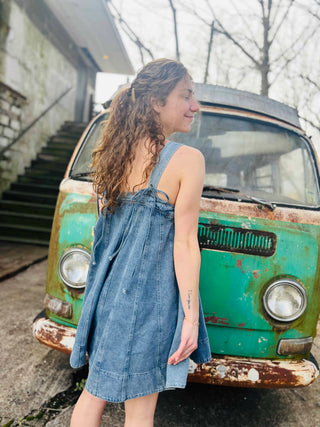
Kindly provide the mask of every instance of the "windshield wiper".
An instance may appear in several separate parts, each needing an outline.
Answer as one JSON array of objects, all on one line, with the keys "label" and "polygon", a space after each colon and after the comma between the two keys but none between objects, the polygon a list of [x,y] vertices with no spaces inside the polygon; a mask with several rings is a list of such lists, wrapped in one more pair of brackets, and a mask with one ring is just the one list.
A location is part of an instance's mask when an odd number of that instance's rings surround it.
[{"label": "windshield wiper", "polygon": [[203,188],[203,191],[212,191],[224,193],[231,194],[238,196],[240,196],[240,198],[245,198],[262,205],[267,207],[271,210],[273,211],[276,207],[274,203],[258,198],[244,194],[241,194],[238,189],[232,189],[220,187],[217,187],[209,185],[205,185]]},{"label": "windshield wiper", "polygon": [[91,172],[82,172],[80,173],[72,174],[68,177],[72,179],[83,177],[92,175],[91,174]]},{"label": "windshield wiper", "polygon": [[250,196],[246,195],[247,198],[259,204],[263,205],[267,207],[271,210],[273,211],[276,207],[276,204],[271,202],[265,201],[267,200],[257,198],[253,196]]},{"label": "windshield wiper", "polygon": [[210,185],[204,185],[203,190],[204,191],[211,191],[222,192],[239,193],[239,191],[240,190],[231,188],[223,187],[218,187]]}]

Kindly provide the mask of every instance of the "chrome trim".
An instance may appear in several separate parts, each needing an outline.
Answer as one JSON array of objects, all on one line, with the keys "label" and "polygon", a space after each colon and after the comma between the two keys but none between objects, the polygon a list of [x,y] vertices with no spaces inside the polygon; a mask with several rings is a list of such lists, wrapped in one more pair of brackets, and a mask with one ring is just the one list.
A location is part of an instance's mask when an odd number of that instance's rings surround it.
[{"label": "chrome trim", "polygon": [[63,261],[67,258],[67,256],[76,252],[79,252],[88,256],[88,264],[90,261],[90,253],[87,251],[83,249],[76,247],[67,250],[61,257],[59,261],[59,266],[58,268],[60,277],[65,284],[70,287],[76,289],[81,289],[85,288],[86,284],[80,285],[75,285],[72,283],[63,275],[62,270],[62,265]]},{"label": "chrome trim", "polygon": [[[299,318],[304,312],[306,308],[307,304],[307,295],[306,291],[302,285],[296,281],[290,278],[278,280],[269,285],[265,292],[263,296],[263,302],[264,308],[269,316],[274,319],[281,322],[291,322]],[[299,311],[296,314],[286,318],[278,317],[269,309],[267,300],[269,295],[274,287],[284,284],[289,285],[299,290],[302,296],[303,301]]]}]

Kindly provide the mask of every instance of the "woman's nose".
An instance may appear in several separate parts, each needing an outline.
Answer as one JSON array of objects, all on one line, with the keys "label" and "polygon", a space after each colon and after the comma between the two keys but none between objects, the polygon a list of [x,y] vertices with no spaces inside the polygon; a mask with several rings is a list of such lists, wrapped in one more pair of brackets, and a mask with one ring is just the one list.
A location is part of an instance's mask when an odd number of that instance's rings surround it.
[{"label": "woman's nose", "polygon": [[193,112],[195,112],[199,111],[200,108],[198,102],[194,99],[192,99],[192,102],[190,106],[190,110]]}]

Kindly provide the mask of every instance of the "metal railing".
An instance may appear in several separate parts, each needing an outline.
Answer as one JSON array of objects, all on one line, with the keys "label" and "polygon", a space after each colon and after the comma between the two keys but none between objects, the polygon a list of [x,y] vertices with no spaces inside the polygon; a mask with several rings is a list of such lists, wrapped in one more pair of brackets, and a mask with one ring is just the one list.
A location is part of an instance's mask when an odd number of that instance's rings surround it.
[{"label": "metal railing", "polygon": [[7,160],[7,157],[3,154],[19,141],[36,123],[55,106],[59,101],[71,91],[72,87],[72,86],[67,89],[57,98],[35,119],[24,129],[23,129],[17,137],[13,139],[14,140],[0,151],[0,160]]}]

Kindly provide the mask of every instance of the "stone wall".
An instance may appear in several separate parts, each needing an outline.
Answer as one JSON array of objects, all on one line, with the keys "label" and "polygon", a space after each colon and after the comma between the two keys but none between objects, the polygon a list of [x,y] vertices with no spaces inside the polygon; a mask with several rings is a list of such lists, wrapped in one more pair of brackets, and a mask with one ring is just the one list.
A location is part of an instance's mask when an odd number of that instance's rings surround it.
[{"label": "stone wall", "polygon": [[[17,92],[0,82],[0,153],[9,146],[12,141],[20,134],[21,130],[22,111],[24,106],[26,103],[26,98]],[[19,165],[19,160],[22,156],[15,156],[14,146],[6,150],[5,154],[0,154],[0,168],[1,180],[0,189],[5,188],[10,184],[12,172],[12,160],[16,157],[14,169],[23,169],[23,165]]]},{"label": "stone wall", "polygon": [[[1,84],[0,137],[0,151],[36,118],[68,88],[72,87],[71,91],[62,99],[25,134],[10,150],[5,153],[7,160],[0,160],[0,195],[16,178],[28,166],[48,140],[49,136],[54,134],[66,120],[73,120],[75,111],[75,98],[78,75],[78,67],[75,58],[69,59],[50,39],[50,34],[46,35],[39,29],[29,17],[25,10],[14,1],[2,0],[0,6],[2,7],[0,19],[0,80]],[[50,14],[46,14],[42,20],[51,20]]]}]

